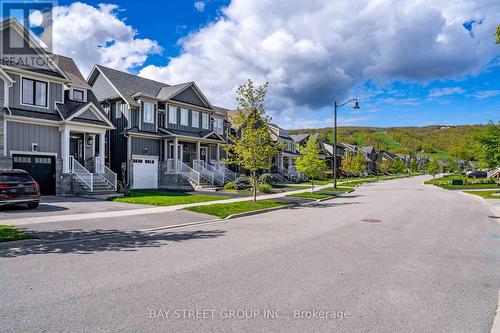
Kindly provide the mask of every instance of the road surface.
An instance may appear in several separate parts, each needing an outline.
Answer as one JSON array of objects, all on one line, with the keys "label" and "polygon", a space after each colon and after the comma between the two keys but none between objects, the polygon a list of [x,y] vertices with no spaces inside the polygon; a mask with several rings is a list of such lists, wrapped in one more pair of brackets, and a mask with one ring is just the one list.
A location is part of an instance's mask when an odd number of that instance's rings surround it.
[{"label": "road surface", "polygon": [[277,211],[227,222],[160,232],[125,232],[121,235],[94,240],[51,244],[14,250],[4,248],[0,253],[0,325],[2,332],[235,332],[490,332],[497,305],[500,286],[500,222],[480,198],[423,185],[423,176],[364,185],[351,195],[306,207]]}]

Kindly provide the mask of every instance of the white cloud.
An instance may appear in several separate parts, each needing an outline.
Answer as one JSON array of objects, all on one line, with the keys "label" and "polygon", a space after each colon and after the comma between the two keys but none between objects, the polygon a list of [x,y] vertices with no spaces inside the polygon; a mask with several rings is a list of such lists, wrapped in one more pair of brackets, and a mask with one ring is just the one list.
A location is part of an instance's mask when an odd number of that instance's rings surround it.
[{"label": "white cloud", "polygon": [[467,91],[460,87],[446,87],[444,88],[439,88],[433,89],[429,92],[428,96],[431,97],[438,97],[454,95],[458,94],[462,94]]},{"label": "white cloud", "polygon": [[206,3],[203,1],[195,1],[194,6],[197,11],[202,12],[204,11]]},{"label": "white cloud", "polygon": [[500,90],[483,90],[475,93],[474,96],[478,99],[485,99],[493,97],[500,95]]},{"label": "white cloud", "polygon": [[[181,40],[182,53],[162,66],[148,66],[139,73],[144,76],[173,83],[195,80],[214,103],[229,107],[235,107],[235,88],[250,78],[257,82],[269,81],[268,108],[284,119],[286,114],[297,114],[292,110],[305,108],[318,109],[331,104],[333,99],[344,99],[352,89],[370,79],[382,83],[397,80],[412,82],[426,82],[436,79],[448,79],[481,72],[500,51],[492,36],[497,24],[500,2],[477,0],[408,1],[328,0],[289,0],[257,1],[233,0],[223,11],[217,20]],[[463,23],[472,19],[483,22],[472,26],[474,37],[463,27]],[[416,104],[412,99],[404,103]]]},{"label": "white cloud", "polygon": [[58,6],[53,9],[53,25],[44,27],[45,29],[41,39],[52,38],[54,52],[72,57],[85,75],[90,71],[94,64],[100,64],[122,70],[129,70],[135,67],[143,65],[149,55],[161,51],[156,41],[138,38],[135,30],[116,16],[117,5],[101,4],[96,8],[79,2],[66,6]]}]

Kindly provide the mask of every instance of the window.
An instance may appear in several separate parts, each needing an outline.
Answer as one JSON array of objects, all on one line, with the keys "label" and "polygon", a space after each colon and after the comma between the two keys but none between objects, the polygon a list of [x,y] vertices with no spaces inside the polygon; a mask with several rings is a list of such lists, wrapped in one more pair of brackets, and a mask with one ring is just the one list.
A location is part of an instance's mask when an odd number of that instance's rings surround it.
[{"label": "window", "polygon": [[214,130],[219,134],[223,134],[223,119],[219,118],[215,118],[214,126]]},{"label": "window", "polygon": [[202,128],[205,129],[209,129],[209,114],[205,113],[202,113]]},{"label": "window", "polygon": [[177,108],[169,105],[168,108],[168,122],[171,124],[177,124]]},{"label": "window", "polygon": [[180,111],[180,125],[188,126],[189,125],[188,120],[188,110],[183,108],[181,108]]},{"label": "window", "polygon": [[199,126],[199,112],[197,111],[192,111],[192,127],[194,127],[198,128]]},{"label": "window", "polygon": [[107,115],[108,114],[109,114],[110,109],[110,105],[107,103],[102,103],[101,106]]},{"label": "window", "polygon": [[38,106],[47,107],[47,82],[38,81],[29,79],[23,78],[22,83],[22,103],[25,104]]},{"label": "window", "polygon": [[117,119],[121,118],[122,114],[122,106],[121,108],[122,103],[118,102],[116,103],[115,114],[115,118]]},{"label": "window", "polygon": [[84,99],[84,92],[80,90],[75,90],[77,89],[73,90],[73,99],[76,101],[83,101]]},{"label": "window", "polygon": [[144,103],[143,108],[143,122],[146,123],[153,123],[154,125],[154,111],[155,111],[153,103]]}]

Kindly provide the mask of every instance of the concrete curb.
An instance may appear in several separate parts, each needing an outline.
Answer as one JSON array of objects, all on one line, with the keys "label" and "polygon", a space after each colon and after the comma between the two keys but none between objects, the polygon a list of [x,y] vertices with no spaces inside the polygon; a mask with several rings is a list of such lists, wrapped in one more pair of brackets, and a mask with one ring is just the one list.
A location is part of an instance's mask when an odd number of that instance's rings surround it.
[{"label": "concrete curb", "polygon": [[496,333],[500,332],[500,291],[498,291],[498,297],[496,314],[493,321],[490,333]]},{"label": "concrete curb", "polygon": [[299,204],[287,204],[289,205],[285,205],[277,207],[268,208],[252,211],[240,213],[233,214],[228,216],[223,219],[225,220],[234,219],[236,218],[249,216],[256,215],[264,213],[283,209],[287,209],[294,206],[301,205]]}]

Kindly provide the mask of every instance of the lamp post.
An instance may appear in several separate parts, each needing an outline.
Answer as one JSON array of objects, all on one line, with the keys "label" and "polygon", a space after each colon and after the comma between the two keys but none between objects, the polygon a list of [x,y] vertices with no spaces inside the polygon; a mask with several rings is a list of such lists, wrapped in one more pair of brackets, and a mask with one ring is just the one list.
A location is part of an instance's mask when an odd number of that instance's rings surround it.
[{"label": "lamp post", "polygon": [[360,101],[356,98],[347,101],[342,104],[337,104],[337,101],[334,101],[334,136],[333,157],[333,171],[334,181],[333,186],[335,190],[337,187],[337,109],[351,102],[355,102],[354,109],[360,109],[359,102]]}]

